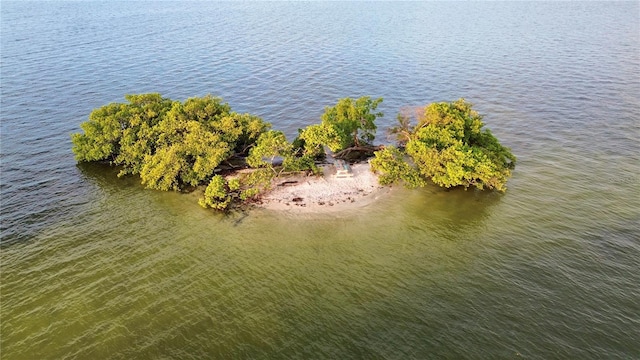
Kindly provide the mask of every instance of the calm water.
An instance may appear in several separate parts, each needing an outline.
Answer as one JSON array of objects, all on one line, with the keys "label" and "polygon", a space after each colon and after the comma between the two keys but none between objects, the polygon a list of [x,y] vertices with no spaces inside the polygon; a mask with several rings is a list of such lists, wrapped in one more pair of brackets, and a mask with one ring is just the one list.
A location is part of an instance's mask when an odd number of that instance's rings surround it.
[{"label": "calm water", "polygon": [[[2,359],[315,358],[434,358],[623,359],[640,358],[640,24],[640,2],[370,3],[1,2],[1,312],[0,355]],[[318,121],[323,108],[342,97],[368,95],[384,98],[381,130],[391,125],[400,108],[463,97],[474,103],[498,138],[520,159],[506,194],[457,191],[394,189],[388,197],[356,211],[317,216],[261,212],[224,217],[198,207],[196,194],[163,193],[141,189],[136,178],[116,179],[116,170],[93,164],[75,165],[69,138],[93,108],[122,99],[125,93],[159,92],[175,100],[212,93],[223,97],[234,109],[258,114],[293,137],[297,129]]]}]

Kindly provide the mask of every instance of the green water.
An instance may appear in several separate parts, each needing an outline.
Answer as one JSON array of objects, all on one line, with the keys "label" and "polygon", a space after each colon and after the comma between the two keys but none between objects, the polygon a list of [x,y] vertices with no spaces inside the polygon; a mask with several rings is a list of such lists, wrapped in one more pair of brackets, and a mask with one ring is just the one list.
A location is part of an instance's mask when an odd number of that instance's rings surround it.
[{"label": "green water", "polygon": [[[429,188],[424,190],[395,189],[369,206],[343,212],[318,215],[281,214],[258,209],[246,214],[218,215],[195,206],[196,194],[176,194],[142,190],[135,179],[113,180],[113,171],[92,165],[83,170],[102,190],[82,214],[54,229],[46,229],[31,241],[2,249],[2,351],[12,359],[61,358],[325,358],[490,357],[574,358],[601,354],[630,355],[639,348],[632,333],[637,324],[638,273],[635,243],[628,244],[630,252],[611,249],[604,242],[609,234],[622,241],[626,236],[598,227],[591,211],[569,213],[530,210],[545,207],[546,196],[531,194],[526,208],[513,198],[527,196],[527,190],[518,188],[518,176],[507,194]],[[613,288],[630,290],[627,294],[602,290]]]},{"label": "green water", "polygon": [[[346,2],[2,1],[0,21],[1,94],[0,115],[0,356],[1,360],[86,359],[639,359],[640,351],[640,2]],[[117,179],[117,170],[97,165],[75,165],[69,136],[95,107],[122,100],[125,93],[158,92],[177,101],[210,93],[224,98],[236,111],[257,114],[293,139],[299,129],[319,121],[323,108],[344,97],[383,97],[376,141],[382,143],[399,110],[464,97],[484,116],[487,128],[519,158],[505,194],[430,188],[410,191],[400,188],[365,207],[340,213],[296,215],[259,210],[225,217],[197,206],[198,194],[161,193],[142,189],[136,178]]]}]

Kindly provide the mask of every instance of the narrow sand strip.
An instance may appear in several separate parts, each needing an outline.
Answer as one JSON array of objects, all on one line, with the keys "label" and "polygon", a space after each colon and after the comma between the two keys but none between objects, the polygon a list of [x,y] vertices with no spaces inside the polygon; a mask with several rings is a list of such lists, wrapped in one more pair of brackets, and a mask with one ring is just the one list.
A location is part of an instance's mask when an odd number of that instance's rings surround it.
[{"label": "narrow sand strip", "polygon": [[351,166],[353,177],[341,178],[335,178],[335,169],[332,165],[328,165],[323,168],[324,175],[320,177],[298,177],[281,179],[274,189],[263,197],[261,206],[267,209],[273,210],[305,213],[314,212],[325,212],[338,211],[366,205],[388,192],[389,188],[378,185],[378,177],[370,171],[369,163],[355,164]]}]

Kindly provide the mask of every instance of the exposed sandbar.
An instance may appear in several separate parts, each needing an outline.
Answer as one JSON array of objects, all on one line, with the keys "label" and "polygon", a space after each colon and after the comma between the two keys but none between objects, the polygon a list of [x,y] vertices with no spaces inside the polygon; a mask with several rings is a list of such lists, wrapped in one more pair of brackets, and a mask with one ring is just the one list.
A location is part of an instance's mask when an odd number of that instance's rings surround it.
[{"label": "exposed sandbar", "polygon": [[318,177],[310,176],[300,176],[280,179],[271,191],[263,196],[261,207],[272,210],[306,213],[315,212],[327,212],[344,210],[369,204],[388,192],[390,188],[379,185],[377,175],[371,172],[369,163],[351,165],[353,177],[341,178],[335,178],[336,169],[331,165],[323,166],[323,175]]}]

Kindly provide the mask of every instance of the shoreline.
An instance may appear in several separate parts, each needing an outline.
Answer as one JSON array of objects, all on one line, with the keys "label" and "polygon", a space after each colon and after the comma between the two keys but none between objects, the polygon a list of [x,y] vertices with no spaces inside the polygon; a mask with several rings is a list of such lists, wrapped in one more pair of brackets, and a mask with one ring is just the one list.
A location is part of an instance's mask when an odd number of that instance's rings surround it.
[{"label": "shoreline", "polygon": [[378,176],[371,171],[368,163],[358,163],[350,166],[353,176],[344,178],[335,178],[336,169],[333,165],[323,165],[323,175],[318,177],[312,176],[298,176],[280,179],[273,189],[263,196],[257,207],[269,210],[296,213],[317,213],[334,212],[366,206],[390,191],[390,187],[381,186],[378,182]]}]

